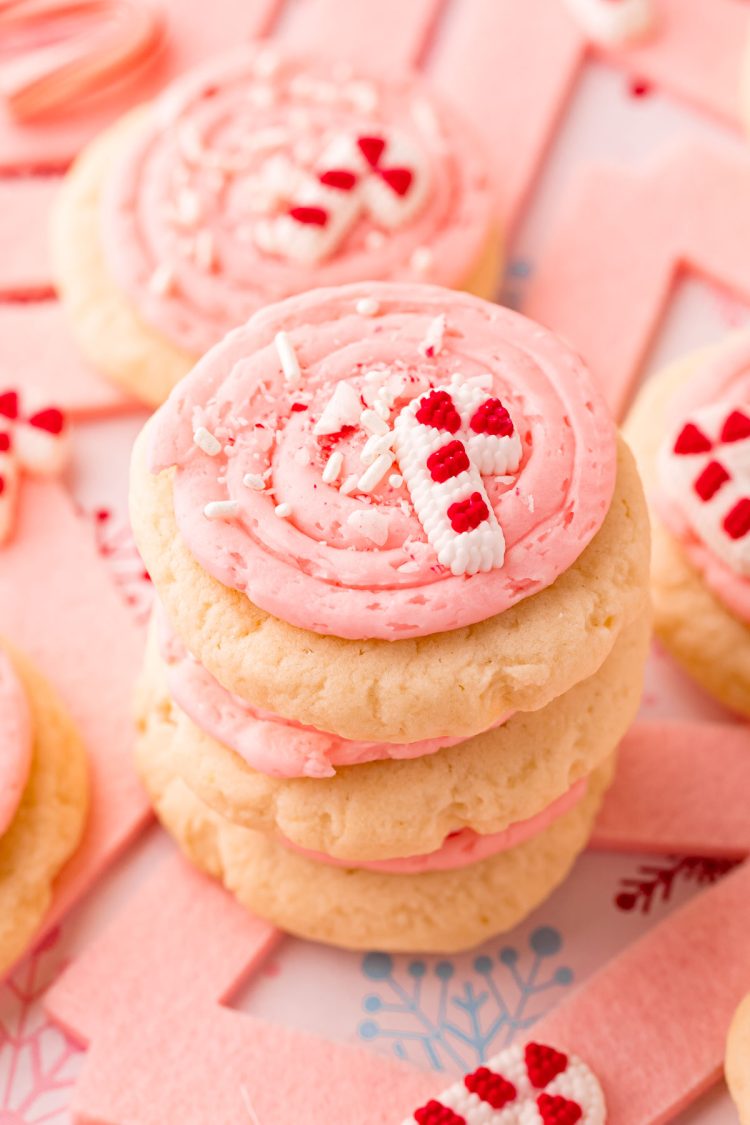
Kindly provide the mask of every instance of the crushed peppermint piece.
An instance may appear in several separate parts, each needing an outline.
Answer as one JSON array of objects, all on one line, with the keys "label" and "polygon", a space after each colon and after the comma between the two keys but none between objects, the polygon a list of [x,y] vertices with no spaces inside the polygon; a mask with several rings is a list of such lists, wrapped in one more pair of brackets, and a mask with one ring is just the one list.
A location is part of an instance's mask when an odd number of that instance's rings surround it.
[{"label": "crushed peppermint piece", "polygon": [[275,337],[275,343],[284,376],[288,384],[294,387],[299,387],[301,380],[301,369],[297,355],[286,332],[280,330]]},{"label": "crushed peppermint piece", "polygon": [[337,480],[343,466],[343,454],[339,451],[334,451],[329,457],[322,474],[322,479],[324,483],[330,484]]},{"label": "crushed peppermint piece", "polygon": [[388,538],[390,528],[388,516],[384,513],[372,508],[362,508],[351,512],[347,518],[347,525],[356,532],[380,547],[384,546]]},{"label": "crushed peppermint piece", "polygon": [[207,503],[204,508],[204,515],[209,519],[229,519],[235,517],[239,510],[239,505],[237,501],[233,500],[220,500]]},{"label": "crushed peppermint piece", "polygon": [[375,409],[365,409],[360,416],[360,422],[363,428],[370,434],[384,435],[390,431],[386,421],[383,418]]},{"label": "crushed peppermint piece", "polygon": [[204,426],[198,426],[194,433],[193,438],[195,445],[205,453],[210,456],[216,456],[221,450],[222,446],[218,439]]},{"label": "crushed peppermint piece", "polygon": [[358,481],[358,477],[355,475],[350,475],[345,480],[341,486],[340,491],[343,495],[348,495],[352,493],[357,489]]},{"label": "crushed peppermint piece", "polygon": [[418,349],[420,353],[427,358],[434,358],[438,356],[442,350],[446,326],[446,318],[445,314],[440,314],[431,321],[424,338],[420,344]]},{"label": "crushed peppermint piece", "polygon": [[389,484],[395,489],[400,488],[403,484],[403,479],[402,475],[398,473],[394,473],[389,476]]},{"label": "crushed peppermint piece", "polygon": [[284,502],[277,505],[274,509],[274,514],[279,518],[287,518],[291,516],[292,512],[292,508],[290,504]]},{"label": "crushed peppermint piece", "polygon": [[173,267],[168,263],[164,262],[157,266],[150,278],[148,284],[149,291],[156,296],[164,297],[170,295],[174,292],[175,280],[175,273]]},{"label": "crushed peppermint piece", "polygon": [[358,300],[356,304],[356,311],[359,315],[368,317],[375,316],[380,312],[380,304],[376,299],[366,297]]},{"label": "crushed peppermint piece", "polygon": [[255,491],[262,491],[265,487],[265,479],[261,474],[253,473],[246,473],[243,478],[243,485]]},{"label": "crushed peppermint piece", "polygon": [[431,250],[427,247],[418,247],[413,252],[410,259],[411,268],[418,273],[424,273],[429,269],[433,261],[433,255]]},{"label": "crushed peppermint piece", "polygon": [[332,395],[322,412],[320,417],[313,429],[313,433],[317,436],[325,436],[339,432],[347,426],[354,426],[358,424],[362,410],[362,405],[359,396],[351,384],[342,381],[336,384]]},{"label": "crushed peppermint piece", "polygon": [[359,479],[358,484],[358,488],[365,493],[371,492],[382,480],[392,467],[395,459],[393,453],[385,452],[379,455],[376,459],[366,470]]}]

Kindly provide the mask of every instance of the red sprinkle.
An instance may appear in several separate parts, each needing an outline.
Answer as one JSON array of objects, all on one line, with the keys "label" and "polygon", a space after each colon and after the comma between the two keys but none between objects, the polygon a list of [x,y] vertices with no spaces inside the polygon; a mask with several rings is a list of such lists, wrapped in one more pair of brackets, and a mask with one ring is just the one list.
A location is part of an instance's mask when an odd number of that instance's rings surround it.
[{"label": "red sprinkle", "polygon": [[18,418],[19,410],[19,397],[17,391],[6,391],[0,395],[0,415],[14,420]]},{"label": "red sprinkle", "polygon": [[694,488],[696,492],[703,501],[709,501],[730,478],[730,474],[718,461],[711,461],[699,476],[694,483]]},{"label": "red sprinkle", "polygon": [[537,1100],[537,1105],[544,1125],[575,1125],[583,1117],[583,1110],[579,1104],[560,1096],[553,1097],[547,1094],[541,1094]]},{"label": "red sprinkle", "polygon": [[529,1079],[535,1088],[542,1089],[546,1086],[559,1074],[566,1070],[568,1063],[568,1059],[566,1055],[549,1046],[532,1042],[525,1047],[525,1060]]},{"label": "red sprinkle", "polygon": [[311,206],[297,206],[290,208],[289,213],[290,217],[305,225],[326,226],[328,219],[328,212],[323,208]]},{"label": "red sprinkle", "polygon": [[375,167],[378,163],[382,155],[385,148],[385,141],[382,137],[376,136],[362,136],[357,139],[357,144],[361,152],[371,167]]},{"label": "red sprinkle", "polygon": [[750,499],[744,498],[736,503],[725,518],[723,526],[730,538],[734,540],[738,540],[744,537],[750,530]]},{"label": "red sprinkle", "polygon": [[432,453],[428,458],[426,464],[433,480],[437,482],[442,483],[457,476],[470,468],[470,462],[463,443],[458,440],[454,440]]},{"label": "red sprinkle", "polygon": [[458,431],[461,425],[461,420],[449,393],[445,391],[433,390],[422,399],[419,407],[416,412],[416,420],[425,425],[454,434]]},{"label": "red sprinkle", "polygon": [[473,530],[489,518],[489,510],[480,493],[475,492],[468,499],[452,504],[448,509],[447,514],[453,529],[460,534]]},{"label": "red sprinkle", "polygon": [[494,1109],[499,1110],[515,1100],[517,1093],[516,1087],[501,1075],[494,1073],[486,1067],[480,1067],[472,1074],[467,1075],[464,1079],[464,1083],[468,1091],[475,1094]]},{"label": "red sprinkle", "polygon": [[11,447],[11,437],[9,433],[0,432],[0,453],[9,451]]},{"label": "red sprinkle", "polygon": [[467,1125],[464,1117],[457,1114],[451,1109],[433,1099],[424,1106],[415,1111],[414,1116],[419,1125]]},{"label": "red sprinkle", "polygon": [[674,446],[674,453],[681,455],[695,454],[708,451],[712,448],[712,444],[708,437],[693,423],[687,423],[683,428],[678,436]]},{"label": "red sprinkle", "polygon": [[320,174],[319,179],[322,184],[344,191],[351,191],[356,184],[358,178],[353,172],[343,169],[331,169]]},{"label": "red sprinkle", "polygon": [[34,413],[28,420],[29,425],[54,435],[59,435],[62,431],[64,427],[65,421],[63,413],[57,407],[51,407]]},{"label": "red sprinkle", "polygon": [[5,480],[1,475],[0,477],[0,495],[4,494],[5,488]]},{"label": "red sprinkle", "polygon": [[721,441],[728,443],[735,442],[750,437],[750,419],[742,411],[733,411],[726,420],[721,431]]},{"label": "red sprinkle", "polygon": [[413,174],[409,169],[401,167],[396,167],[392,168],[387,168],[380,171],[381,177],[396,194],[401,197],[406,195],[411,185],[413,178]]},{"label": "red sprinkle", "polygon": [[493,398],[486,401],[477,409],[470,422],[470,427],[473,432],[505,437],[512,436],[514,428],[510,415],[499,399]]},{"label": "red sprinkle", "polygon": [[300,402],[294,402],[291,406],[291,412],[303,412],[309,409],[308,405]]}]

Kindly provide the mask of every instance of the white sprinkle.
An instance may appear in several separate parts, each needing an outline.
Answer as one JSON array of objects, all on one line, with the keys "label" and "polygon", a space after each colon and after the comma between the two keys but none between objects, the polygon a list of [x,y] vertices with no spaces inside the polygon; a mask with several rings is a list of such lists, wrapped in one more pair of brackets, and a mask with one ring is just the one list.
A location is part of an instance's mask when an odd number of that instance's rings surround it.
[{"label": "white sprinkle", "polygon": [[286,503],[280,503],[275,507],[274,512],[278,518],[287,518],[291,516],[292,512],[292,508],[290,504]]},{"label": "white sprinkle", "polygon": [[222,500],[208,502],[204,508],[204,515],[209,519],[227,519],[232,518],[237,515],[239,508],[238,502],[233,500]]},{"label": "white sprinkle", "polygon": [[532,514],[535,510],[535,502],[533,494],[528,494],[526,502],[529,510]]},{"label": "white sprinkle", "polygon": [[287,382],[293,387],[299,387],[301,380],[301,371],[297,355],[285,331],[279,331],[275,337],[275,343],[284,376]]},{"label": "white sprinkle", "polygon": [[433,319],[428,327],[426,334],[418,349],[421,354],[428,358],[433,358],[439,355],[442,351],[444,336],[446,328],[446,318],[445,314],[441,314]]},{"label": "white sprinkle", "polygon": [[395,489],[400,488],[403,484],[403,478],[399,473],[395,473],[389,476],[389,484]]},{"label": "white sprinkle", "polygon": [[366,470],[364,474],[359,478],[358,486],[361,491],[368,493],[372,491],[381,481],[389,471],[393,464],[395,459],[393,453],[382,453]]},{"label": "white sprinkle", "polygon": [[419,565],[416,561],[410,560],[397,567],[397,571],[401,573],[416,573],[419,569]]},{"label": "white sprinkle", "polygon": [[371,508],[363,508],[351,512],[347,518],[347,523],[353,530],[378,546],[382,547],[386,543],[389,532],[389,520],[386,514]]},{"label": "white sprinkle", "polygon": [[324,483],[330,484],[337,480],[343,466],[343,454],[339,451],[334,451],[329,457],[322,474],[322,479]]},{"label": "white sprinkle", "polygon": [[367,441],[361,450],[360,457],[361,462],[365,465],[371,465],[380,455],[391,451],[395,436],[394,431],[388,431],[384,434],[373,434]]},{"label": "white sprinkle", "polygon": [[221,444],[215,436],[205,426],[199,426],[194,433],[193,439],[195,444],[205,453],[210,456],[216,456],[221,450]]},{"label": "white sprinkle", "polygon": [[389,432],[389,428],[382,416],[373,409],[365,409],[360,416],[360,423],[365,430],[369,433],[382,435]]},{"label": "white sprinkle", "polygon": [[379,396],[374,402],[372,407],[376,414],[386,423],[390,420],[391,409],[393,401],[388,392],[384,389],[378,392]]},{"label": "white sprinkle", "polygon": [[212,232],[207,229],[203,229],[197,232],[194,242],[194,258],[197,266],[202,269],[208,272],[212,271],[216,263],[214,238]]},{"label": "white sprinkle", "polygon": [[342,381],[336,384],[332,395],[322,412],[320,417],[313,429],[313,433],[317,436],[324,436],[339,432],[344,426],[357,425],[362,410],[362,406],[359,396],[351,384]]},{"label": "white sprinkle", "polygon": [[265,487],[265,481],[262,475],[254,473],[246,473],[243,478],[243,485],[253,490],[262,491]]},{"label": "white sprinkle", "polygon": [[174,291],[175,277],[173,267],[167,263],[161,263],[154,271],[149,281],[148,285],[149,291],[155,295],[164,297],[169,295]]},{"label": "white sprinkle", "polygon": [[432,264],[433,258],[432,251],[426,247],[418,247],[413,252],[410,259],[410,264],[413,270],[420,273],[426,272]]},{"label": "white sprinkle", "polygon": [[343,495],[348,495],[352,493],[357,489],[358,479],[356,475],[349,475],[341,486],[340,491]]},{"label": "white sprinkle", "polygon": [[358,299],[356,306],[356,311],[359,315],[369,317],[376,316],[380,310],[380,304],[376,299],[369,297]]},{"label": "white sprinkle", "polygon": [[176,217],[178,222],[183,226],[192,227],[198,222],[201,216],[201,201],[199,195],[192,189],[185,187],[178,193],[176,201]]}]

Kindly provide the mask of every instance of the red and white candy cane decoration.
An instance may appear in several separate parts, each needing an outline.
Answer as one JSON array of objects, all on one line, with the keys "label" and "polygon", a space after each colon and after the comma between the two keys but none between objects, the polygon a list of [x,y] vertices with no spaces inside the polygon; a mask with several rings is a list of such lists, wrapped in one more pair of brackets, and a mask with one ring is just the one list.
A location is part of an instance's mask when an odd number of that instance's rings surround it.
[{"label": "red and white candy cane decoration", "polygon": [[722,402],[698,410],[680,429],[677,437],[662,449],[659,461],[660,482],[665,499],[676,504],[697,536],[732,569],[750,577],[750,406]]},{"label": "red and white candy cane decoration", "polygon": [[51,406],[23,413],[18,392],[14,390],[0,391],[0,544],[8,541],[14,528],[17,509],[21,473],[41,477],[55,476],[63,469],[68,453],[68,432],[65,417],[57,407]]},{"label": "red and white candy cane decoration", "polygon": [[[255,229],[255,240],[262,248],[303,264],[313,264],[333,255],[361,215],[366,214],[379,226],[388,230],[402,226],[418,212],[427,194],[428,179],[423,158],[417,147],[402,135],[341,135],[333,140],[321,157],[316,174],[302,175],[286,212],[260,222]],[[272,157],[269,170],[275,175]]]},{"label": "red and white candy cane decoration", "polygon": [[517,471],[522,457],[521,442],[510,415],[500,400],[475,383],[467,382],[433,389],[413,400],[399,413],[394,425],[396,455],[416,513],[440,562],[456,575],[471,574],[503,566],[505,553],[505,540],[483,483],[482,475],[502,476]]},{"label": "red and white candy cane decoration", "polygon": [[524,1047],[518,1045],[505,1050],[432,1100],[416,1110],[402,1125],[535,1125],[603,1125],[606,1120],[606,1106],[601,1086],[591,1070],[578,1058],[541,1044],[529,1043]]},{"label": "red and white candy cane decoration", "polygon": [[565,0],[566,4],[588,35],[593,39],[606,45],[618,45],[641,37],[651,30],[655,22],[654,0]]}]

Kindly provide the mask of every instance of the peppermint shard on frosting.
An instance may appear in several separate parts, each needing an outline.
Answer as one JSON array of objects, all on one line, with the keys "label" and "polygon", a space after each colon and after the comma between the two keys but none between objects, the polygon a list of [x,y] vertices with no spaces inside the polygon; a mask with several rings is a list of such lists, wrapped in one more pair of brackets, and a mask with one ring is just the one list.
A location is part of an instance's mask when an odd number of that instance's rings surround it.
[{"label": "peppermint shard on frosting", "polygon": [[750,576],[750,405],[724,401],[697,410],[681,424],[677,432],[662,448],[659,459],[659,473],[662,490],[669,503],[674,504],[688,524],[692,533],[729,567],[742,576]]},{"label": "peppermint shard on frosting", "polygon": [[469,382],[431,390],[410,402],[397,417],[395,424],[395,448],[400,468],[418,518],[440,563],[456,575],[469,575],[503,566],[505,553],[505,539],[482,480],[483,475],[503,476],[518,471],[522,454],[521,442],[508,412],[501,401]]}]

